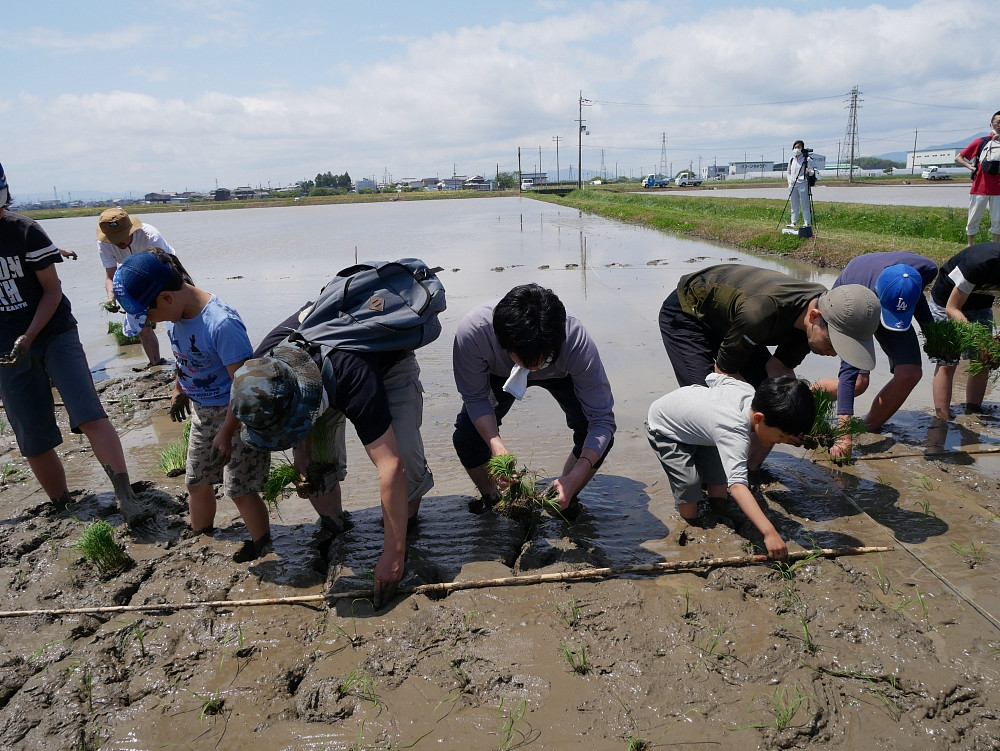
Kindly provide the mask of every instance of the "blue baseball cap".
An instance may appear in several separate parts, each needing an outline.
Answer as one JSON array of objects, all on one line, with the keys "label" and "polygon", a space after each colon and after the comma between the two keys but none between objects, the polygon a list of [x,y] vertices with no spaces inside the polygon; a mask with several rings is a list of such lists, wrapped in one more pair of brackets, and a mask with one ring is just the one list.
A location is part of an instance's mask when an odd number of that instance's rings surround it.
[{"label": "blue baseball cap", "polygon": [[158,260],[152,252],[142,252],[126,257],[114,274],[113,283],[114,295],[125,312],[134,316],[145,316],[150,305],[164,289],[173,272],[173,267]]},{"label": "blue baseball cap", "polygon": [[910,329],[915,306],[922,295],[923,283],[921,276],[914,268],[905,264],[897,264],[888,267],[880,274],[876,282],[875,291],[879,299],[881,310],[881,322],[884,327],[892,331],[904,331]]}]

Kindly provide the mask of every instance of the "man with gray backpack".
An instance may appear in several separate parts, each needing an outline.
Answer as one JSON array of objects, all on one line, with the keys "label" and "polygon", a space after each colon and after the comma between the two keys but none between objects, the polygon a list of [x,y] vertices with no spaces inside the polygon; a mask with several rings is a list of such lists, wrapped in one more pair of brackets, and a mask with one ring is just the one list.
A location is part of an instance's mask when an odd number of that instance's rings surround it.
[{"label": "man with gray backpack", "polygon": [[445,309],[445,294],[435,272],[418,259],[402,259],[396,262],[370,262],[342,270],[321,292],[318,297],[269,333],[233,379],[231,404],[245,442],[269,458],[271,451],[293,448],[293,464],[299,473],[298,494],[309,499],[319,514],[322,527],[334,537],[346,528],[342,509],[340,483],[346,475],[345,421],[350,420],[378,472],[384,525],[384,547],[375,569],[374,607],[390,601],[403,574],[408,519],[415,517],[421,500],[435,482],[426,464],[421,431],[423,401],[419,367],[413,350],[435,340],[440,332],[437,314]]},{"label": "man with gray backpack", "polygon": [[984,210],[988,208],[991,221],[992,242],[1000,242],[1000,110],[992,115],[990,134],[985,137],[977,138],[956,156],[955,161],[972,171],[972,187],[970,191],[970,205],[966,230],[968,246],[973,246]]}]

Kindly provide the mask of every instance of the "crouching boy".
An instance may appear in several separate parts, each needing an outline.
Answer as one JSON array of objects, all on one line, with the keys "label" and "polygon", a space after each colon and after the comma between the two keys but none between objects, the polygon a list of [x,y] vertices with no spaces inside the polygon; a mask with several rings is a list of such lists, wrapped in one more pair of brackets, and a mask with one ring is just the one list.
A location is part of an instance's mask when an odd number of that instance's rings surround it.
[{"label": "crouching boy", "polygon": [[778,443],[798,444],[800,435],[810,430],[815,416],[814,398],[807,382],[791,376],[765,379],[756,390],[746,382],[723,374],[709,374],[706,378],[707,386],[694,385],[681,388],[663,396],[651,405],[646,422],[647,436],[668,477],[678,512],[685,520],[692,521],[697,518],[703,483],[707,483],[709,500],[725,500],[727,488],[741,509],[761,533],[769,556],[782,559],[788,555],[785,542],[763,512],[748,487],[747,461],[751,438],[754,434],[764,447],[769,448]]}]

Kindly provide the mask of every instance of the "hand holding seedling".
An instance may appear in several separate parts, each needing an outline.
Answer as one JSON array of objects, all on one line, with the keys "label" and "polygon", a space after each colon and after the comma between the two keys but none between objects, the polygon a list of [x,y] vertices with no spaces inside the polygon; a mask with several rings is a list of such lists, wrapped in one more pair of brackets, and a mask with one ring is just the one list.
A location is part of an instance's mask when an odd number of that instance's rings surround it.
[{"label": "hand holding seedling", "polygon": [[375,574],[373,598],[373,605],[376,610],[380,609],[390,601],[395,595],[399,582],[403,575],[404,569],[404,558],[402,554],[397,554],[387,550],[380,557],[375,569]]},{"label": "hand holding seedling", "polygon": [[0,356],[0,366],[5,367],[12,367],[18,364],[23,358],[27,352],[29,347],[26,335],[18,337],[9,353]]}]

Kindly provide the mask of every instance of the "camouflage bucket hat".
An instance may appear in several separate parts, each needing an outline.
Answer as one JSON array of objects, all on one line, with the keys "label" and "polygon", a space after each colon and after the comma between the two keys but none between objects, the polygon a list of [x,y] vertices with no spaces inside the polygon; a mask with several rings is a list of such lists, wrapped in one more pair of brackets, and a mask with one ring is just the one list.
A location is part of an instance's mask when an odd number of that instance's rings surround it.
[{"label": "camouflage bucket hat", "polygon": [[293,447],[307,436],[322,409],[322,376],[319,368],[305,350],[291,344],[283,343],[275,348],[270,356],[247,360],[234,376],[231,392],[230,403],[234,414],[240,422],[243,440],[256,451],[284,450]]}]

